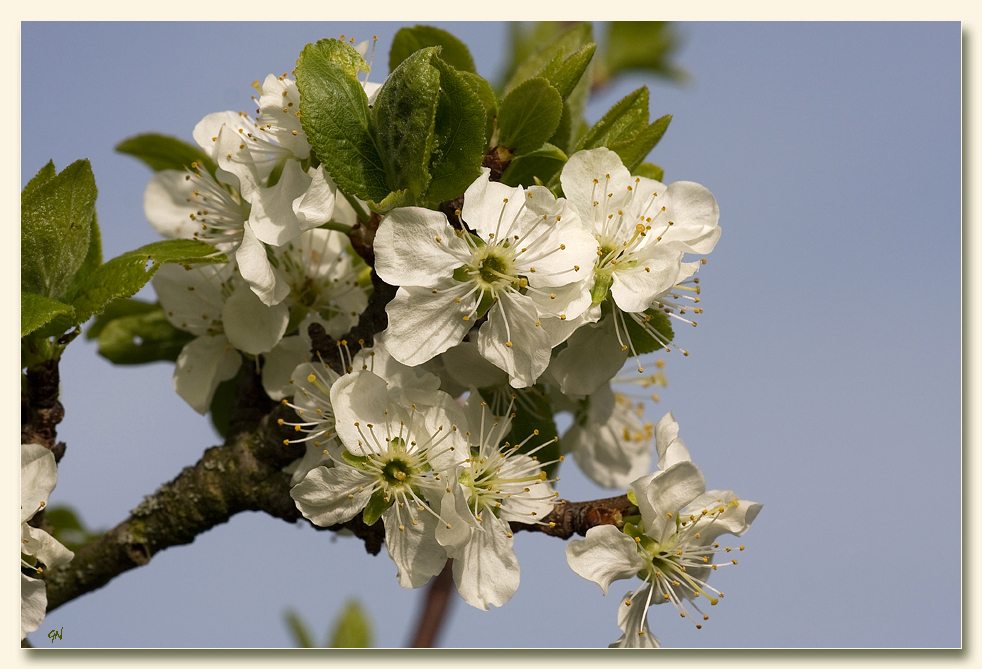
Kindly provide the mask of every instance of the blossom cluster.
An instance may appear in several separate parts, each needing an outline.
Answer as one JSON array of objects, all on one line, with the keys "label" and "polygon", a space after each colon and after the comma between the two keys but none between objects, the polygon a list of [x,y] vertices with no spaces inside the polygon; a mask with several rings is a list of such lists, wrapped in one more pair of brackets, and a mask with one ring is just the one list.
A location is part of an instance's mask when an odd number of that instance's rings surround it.
[{"label": "blossom cluster", "polygon": [[[367,204],[343,192],[313,154],[299,119],[299,92],[292,78],[270,75],[258,88],[256,118],[232,111],[207,115],[192,136],[214,165],[158,172],[145,192],[147,219],[165,236],[199,239],[227,255],[228,264],[193,267],[164,265],[152,282],[169,323],[193,336],[177,358],[174,389],[199,413],[209,412],[218,384],[235,376],[245,360],[259,368],[267,394],[295,411],[279,423],[306,452],[287,467],[297,508],[315,525],[340,528],[360,517],[367,526],[382,520],[386,547],[402,587],[419,588],[453,561],[453,578],[464,601],[483,610],[509,601],[520,583],[511,523],[543,523],[556,502],[554,467],[568,453],[588,477],[603,487],[626,489],[641,513],[619,525],[597,526],[567,547],[569,566],[604,589],[615,579],[640,576],[645,584],[623,601],[619,615],[623,646],[658,645],[646,624],[647,605],[671,600],[686,616],[683,600],[722,596],[706,584],[720,533],[743,534],[761,507],[724,492],[706,491],[702,475],[689,458],[670,413],[655,426],[642,420],[642,407],[612,388],[624,363],[653,350],[675,348],[670,322],[695,325],[686,312],[700,314],[696,256],[710,253],[720,236],[718,203],[708,189],[694,182],[664,183],[631,173],[616,152],[604,147],[570,154],[555,188],[511,186],[493,180],[487,167],[467,189],[454,216],[418,206],[397,207],[375,218],[372,268],[353,251],[344,232],[368,223]],[[371,271],[398,291],[386,307],[387,327],[352,356],[344,339],[368,304]],[[313,353],[308,328],[316,322],[339,343],[346,367],[340,375]],[[573,423],[560,439],[520,425],[551,422],[556,411],[570,411]],[[654,441],[659,470],[649,475]],[[379,86],[364,83],[370,102]],[[660,373],[639,382],[665,383]]]}]

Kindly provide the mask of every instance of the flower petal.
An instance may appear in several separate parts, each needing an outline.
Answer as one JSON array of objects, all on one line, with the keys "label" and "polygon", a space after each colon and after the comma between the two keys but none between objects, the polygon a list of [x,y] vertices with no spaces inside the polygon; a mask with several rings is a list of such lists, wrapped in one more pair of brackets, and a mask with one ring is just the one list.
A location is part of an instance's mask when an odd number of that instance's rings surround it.
[{"label": "flower petal", "polygon": [[374,238],[375,269],[379,277],[392,286],[423,286],[432,287],[452,277],[454,270],[463,265],[469,260],[471,254],[466,242],[457,235],[444,214],[417,207],[394,208],[381,222]]},{"label": "flower petal", "polygon": [[196,335],[201,335],[215,331],[220,326],[222,309],[224,305],[223,286],[232,272],[228,265],[217,264],[199,265],[189,269],[177,264],[165,264],[160,266],[151,280],[154,289],[170,323],[176,327]]},{"label": "flower petal", "polygon": [[483,357],[508,373],[512,387],[521,388],[532,386],[549,365],[551,349],[548,334],[536,324],[539,319],[535,305],[528,296],[510,292],[500,292],[498,302],[489,310],[487,322],[481,326],[478,336],[478,348]]},{"label": "flower petal", "polygon": [[185,345],[177,358],[173,379],[175,391],[199,413],[203,415],[208,411],[215,391],[220,382],[233,378],[237,374],[242,358],[224,335],[201,335]]},{"label": "flower petal", "polygon": [[39,444],[30,443],[21,445],[21,523],[29,520],[47,501],[57,482],[57,468],[54,456],[51,451]]},{"label": "flower petal", "polygon": [[264,304],[271,306],[281,303],[290,292],[289,284],[278,270],[271,265],[265,246],[256,236],[252,230],[251,224],[245,223],[241,244],[235,254],[236,262],[241,275]]},{"label": "flower petal", "polygon": [[[440,499],[439,506],[440,518],[446,522],[437,523],[435,530],[435,535],[438,542],[445,547],[450,557],[455,557],[458,549],[460,549],[470,541],[472,529],[469,519],[473,519],[473,515],[468,508],[465,492],[461,485],[455,482],[446,489]],[[453,474],[449,479],[456,481],[460,474],[460,469],[456,467],[448,473]]]},{"label": "flower petal", "polygon": [[490,605],[501,607],[511,598],[519,586],[520,568],[513,547],[514,540],[509,531],[507,523],[488,512],[483,517],[483,527],[471,529],[471,540],[454,556],[453,573],[458,592],[467,603],[482,610],[488,610]]},{"label": "flower petal", "polygon": [[461,216],[470,228],[478,233],[481,238],[487,240],[496,238],[501,239],[508,236],[513,227],[524,231],[526,223],[537,218],[535,214],[526,210],[524,190],[520,187],[511,187],[501,183],[490,181],[490,170],[482,167],[482,173],[467,189],[464,194],[464,202]]},{"label": "flower petal", "polygon": [[286,304],[282,302],[273,306],[266,306],[255,292],[242,288],[237,289],[228,297],[222,311],[222,319],[226,336],[235,348],[253,355],[270,351],[283,338],[289,319],[289,310]]},{"label": "flower petal", "polygon": [[302,337],[298,336],[284,337],[271,351],[264,356],[262,371],[262,383],[265,390],[271,399],[278,401],[293,394],[295,389],[290,382],[293,371],[310,357],[310,343]]},{"label": "flower petal", "polygon": [[35,557],[48,568],[55,567],[68,562],[74,557],[74,553],[68,549],[47,532],[43,530],[25,525],[31,537],[29,544],[22,549],[24,553]]},{"label": "flower petal", "polygon": [[200,225],[190,217],[199,209],[198,203],[193,200],[193,192],[196,185],[187,172],[179,170],[162,170],[153,176],[144,193],[144,209],[147,219],[158,233],[167,238],[191,238]]},{"label": "flower petal", "polygon": [[563,167],[560,179],[565,196],[590,231],[598,233],[602,231],[607,211],[625,206],[631,193],[626,188],[633,185],[633,179],[617,154],[605,147],[575,152]]},{"label": "flower petal", "polygon": [[634,577],[643,566],[644,562],[638,553],[636,542],[613,525],[601,525],[590,528],[583,540],[573,540],[568,543],[566,549],[567,562],[572,570],[579,575],[598,584],[606,595],[608,587],[612,581]]},{"label": "flower petal", "polygon": [[296,207],[296,216],[302,230],[309,230],[330,221],[334,213],[337,186],[320,165],[313,171],[310,185]]},{"label": "flower petal", "polygon": [[300,201],[307,192],[312,180],[302,169],[298,161],[288,159],[284,163],[280,178],[273,187],[258,185],[255,193],[249,198],[252,205],[249,221],[258,239],[273,246],[281,246],[305,230],[294,211],[294,203]]},{"label": "flower petal", "polygon": [[398,568],[397,577],[401,586],[405,588],[418,588],[423,586],[434,576],[441,572],[447,561],[446,551],[436,540],[434,532],[437,519],[427,511],[415,511],[415,523],[405,507],[401,509],[399,503],[393,503],[382,515],[385,531],[385,544],[390,557]]},{"label": "flower petal", "polygon": [[687,449],[682,441],[678,436],[679,427],[670,411],[658,421],[655,427],[656,453],[658,453],[659,459],[657,464],[658,468],[664,470],[681,461],[690,461],[691,458]]},{"label": "flower petal", "polygon": [[473,320],[463,320],[473,306],[473,297],[457,301],[465,296],[470,288],[470,284],[457,282],[451,279],[432,288],[412,287],[400,287],[394,298],[387,304],[388,326],[381,336],[383,344],[393,358],[406,365],[414,366],[424,363],[461,342],[464,336],[473,324]]},{"label": "flower petal", "polygon": [[35,631],[39,627],[45,616],[47,603],[45,582],[40,579],[31,578],[22,573],[21,578],[21,617],[22,641],[31,632]]},{"label": "flower petal", "polygon": [[342,465],[335,467],[317,467],[308,472],[302,481],[291,489],[290,495],[303,515],[316,525],[326,527],[351,520],[365,507],[373,491],[372,484],[372,477],[353,467]]},{"label": "flower petal", "polygon": [[618,640],[608,646],[612,648],[660,648],[660,641],[650,632],[644,615],[652,586],[649,584],[635,593],[627,593],[620,603],[618,610],[618,624],[624,633]]},{"label": "flower petal", "polygon": [[763,505],[745,500],[741,500],[731,491],[712,490],[707,492],[693,500],[686,508],[683,513],[701,514],[703,509],[708,509],[710,514],[721,507],[726,509],[710,522],[700,523],[700,541],[706,544],[710,544],[719,536],[723,534],[732,534],[736,536],[740,536],[747,531],[761,509]]},{"label": "flower petal", "polygon": [[480,354],[476,342],[463,342],[449,349],[441,355],[442,360],[446,374],[455,382],[465,389],[472,385],[479,388],[485,388],[506,383],[508,378],[507,373],[488,361]]},{"label": "flower petal", "polygon": [[630,486],[635,494],[646,529],[646,534],[660,543],[670,534],[675,531],[677,514],[705,491],[705,481],[701,472],[695,464],[690,461],[681,461],[663,471],[658,471],[638,479]]},{"label": "flower petal", "polygon": [[722,232],[718,225],[719,209],[716,199],[708,189],[697,183],[680,180],[669,185],[666,192],[665,213],[674,224],[662,234],[662,245],[666,243],[688,252],[702,254],[711,253]]},{"label": "flower petal", "polygon": [[665,249],[659,244],[656,251],[645,254],[638,254],[636,267],[613,271],[611,293],[617,306],[625,312],[638,313],[650,308],[655,299],[672,288],[680,280],[682,252],[672,249]]},{"label": "flower petal", "polygon": [[628,351],[623,350],[616,337],[614,319],[608,315],[597,323],[584,325],[576,330],[567,340],[567,347],[558,353],[550,365],[550,370],[559,385],[562,393],[571,396],[584,396],[591,395],[617,374],[627,359]]}]

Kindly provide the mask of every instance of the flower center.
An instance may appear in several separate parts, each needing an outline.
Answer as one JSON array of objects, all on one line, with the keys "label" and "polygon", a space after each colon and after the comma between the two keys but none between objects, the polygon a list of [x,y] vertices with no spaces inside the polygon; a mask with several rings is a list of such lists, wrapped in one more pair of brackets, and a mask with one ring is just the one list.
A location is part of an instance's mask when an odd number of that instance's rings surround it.
[{"label": "flower center", "polygon": [[472,248],[472,257],[470,263],[458,269],[454,274],[454,278],[460,281],[470,281],[480,290],[494,294],[503,290],[524,288],[527,284],[526,280],[518,275],[515,265],[515,255],[507,241],[501,244],[493,242],[483,245],[478,245]]},{"label": "flower center", "polygon": [[[656,601],[671,601],[683,618],[688,614],[683,599],[692,600],[692,605],[705,621],[709,618],[694,601],[702,595],[714,606],[724,594],[708,585],[706,580],[711,572],[726,564],[738,564],[735,558],[725,563],[713,564],[713,556],[718,553],[730,553],[733,549],[729,547],[721,547],[719,543],[706,541],[702,536],[729,507],[737,506],[739,502],[734,499],[726,502],[717,499],[719,505],[690,513],[685,511],[674,514],[676,531],[660,542],[644,534],[644,524],[638,517],[630,518],[638,524],[625,523],[624,532],[635,539],[639,555],[646,562],[636,575],[644,581],[652,583],[652,590]],[[698,629],[702,624],[696,623]]]},{"label": "flower center", "polygon": [[389,490],[401,490],[409,485],[407,482],[418,476],[414,463],[400,454],[401,455],[394,455],[383,464],[379,475],[382,482]]}]

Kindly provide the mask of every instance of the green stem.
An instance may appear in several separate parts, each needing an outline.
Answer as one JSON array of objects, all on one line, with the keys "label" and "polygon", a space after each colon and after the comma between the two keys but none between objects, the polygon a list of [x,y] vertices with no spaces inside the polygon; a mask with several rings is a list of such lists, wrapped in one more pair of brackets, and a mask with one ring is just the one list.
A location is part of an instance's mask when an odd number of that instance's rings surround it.
[{"label": "green stem", "polygon": [[345,224],[332,221],[328,221],[328,222],[318,227],[326,229],[339,231],[347,235],[350,235],[352,229],[351,226],[345,225]]}]

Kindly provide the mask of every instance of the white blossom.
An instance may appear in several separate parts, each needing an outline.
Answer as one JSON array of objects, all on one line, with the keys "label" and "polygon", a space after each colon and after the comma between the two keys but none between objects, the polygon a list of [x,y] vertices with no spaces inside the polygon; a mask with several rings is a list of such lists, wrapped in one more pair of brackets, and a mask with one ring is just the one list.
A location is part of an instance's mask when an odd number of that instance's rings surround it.
[{"label": "white blossom", "polygon": [[447,548],[448,555],[454,559],[453,574],[458,591],[467,603],[486,611],[490,605],[501,606],[511,598],[519,584],[519,565],[513,549],[514,539],[508,522],[536,523],[551,512],[557,496],[542,468],[550,463],[539,463],[533,453],[556,440],[548,440],[524,453],[517,451],[536,437],[533,433],[519,444],[502,443],[511,429],[511,419],[492,415],[476,390],[472,389],[465,406],[469,426],[466,432],[471,453],[453,472],[453,484],[448,483],[440,507],[442,517],[448,521],[448,526],[437,526],[436,539]]},{"label": "white blossom", "polygon": [[[626,635],[645,636],[648,632],[645,622],[648,605],[671,602],[683,617],[693,617],[686,605],[686,600],[704,621],[709,617],[696,602],[704,599],[714,606],[724,594],[706,583],[709,575],[721,565],[736,564],[737,560],[727,556],[733,551],[715,541],[721,534],[743,535],[762,508],[761,504],[741,500],[731,491],[706,491],[702,472],[688,459],[688,452],[677,436],[677,426],[669,413],[656,427],[657,451],[666,468],[640,478],[632,483],[629,495],[639,508],[640,516],[625,518],[623,531],[611,525],[598,526],[588,529],[585,540],[573,540],[566,546],[567,562],[576,573],[597,583],[605,593],[611,581],[639,576],[645,585],[629,594],[620,607],[641,607],[641,613],[620,611],[619,620]],[[727,557],[725,562],[713,563],[717,555]],[[624,637],[614,644],[630,645]],[[693,621],[701,629],[701,622]]]},{"label": "white blossom", "polygon": [[385,541],[388,552],[398,569],[397,577],[402,587],[420,587],[442,570],[447,558],[446,550],[435,539],[436,524],[448,525],[430,505],[430,498],[441,494],[445,485],[441,473],[451,470],[467,456],[467,447],[458,425],[466,424],[460,407],[445,393],[412,388],[390,388],[385,380],[366,370],[360,370],[343,376],[332,385],[330,392],[335,418],[335,429],[346,450],[340,458],[334,457],[334,467],[316,467],[290,492],[300,511],[315,524],[325,526],[346,522],[361,512],[369,525],[381,516],[385,529]]},{"label": "white blossom", "polygon": [[213,244],[221,251],[234,257],[244,278],[266,305],[278,304],[289,291],[284,279],[267,257],[266,245],[280,246],[306,231],[331,221],[335,206],[337,186],[322,167],[309,167],[310,147],[299,120],[299,95],[295,82],[287,77],[269,75],[261,87],[256,120],[242,112],[219,112],[207,115],[193,130],[194,139],[218,165],[214,176],[195,162],[184,171],[166,170],[156,174],[145,192],[144,206],[148,218],[157,230],[166,236],[194,238]]},{"label": "white blossom", "polygon": [[418,365],[458,344],[479,318],[488,317],[477,333],[477,343],[481,355],[509,374],[513,387],[531,386],[548,365],[552,339],[540,322],[546,313],[559,319],[574,318],[590,305],[584,284],[579,291],[564,291],[560,288],[576,283],[580,267],[588,267],[597,245],[566,204],[543,187],[513,188],[489,180],[488,169],[465,191],[462,218],[472,232],[453,229],[443,213],[412,207],[395,209],[382,220],[375,237],[376,271],[384,281],[401,287],[386,308],[390,323],[383,336],[390,353],[405,364]]},{"label": "white blossom", "polygon": [[[592,306],[577,321],[564,326],[569,346],[556,358],[556,375],[565,394],[589,394],[618,372],[629,354],[639,357],[627,327],[630,320],[660,346],[668,347],[671,341],[651,323],[654,308],[683,323],[695,324],[683,316],[698,300],[697,279],[690,279],[699,266],[699,262],[683,262],[684,253],[708,254],[720,236],[718,204],[708,189],[694,182],[681,181],[668,185],[643,177],[632,177],[615,152],[603,147],[574,153],[564,167],[560,180],[570,205],[595,237],[598,249],[591,267],[590,288]],[[597,356],[587,369],[577,363],[587,356]],[[590,333],[579,327],[603,317]],[[598,336],[606,340],[597,347]]]}]

